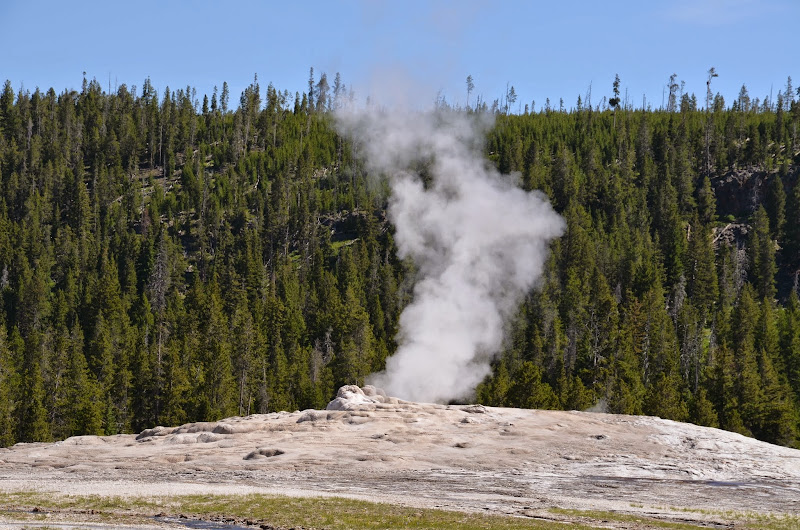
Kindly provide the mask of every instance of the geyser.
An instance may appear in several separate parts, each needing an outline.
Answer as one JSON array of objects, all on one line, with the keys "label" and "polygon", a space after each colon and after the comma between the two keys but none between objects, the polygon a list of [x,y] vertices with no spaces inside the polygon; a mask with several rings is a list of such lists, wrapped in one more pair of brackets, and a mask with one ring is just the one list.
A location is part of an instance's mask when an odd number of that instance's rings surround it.
[{"label": "geyser", "polygon": [[[487,113],[469,114],[451,111],[409,112],[347,108],[336,114],[341,130],[353,138],[370,171],[387,177],[392,189],[388,214],[396,229],[395,239],[400,257],[412,259],[418,270],[412,301],[400,315],[397,352],[388,359],[385,371],[371,375],[369,382],[400,398],[421,402],[439,402],[470,397],[478,383],[490,372],[489,362],[502,346],[505,324],[541,273],[550,240],[561,235],[565,225],[541,192],[523,192],[511,176],[501,175],[481,154],[483,139],[493,120]],[[424,179],[417,168],[424,168]]]}]

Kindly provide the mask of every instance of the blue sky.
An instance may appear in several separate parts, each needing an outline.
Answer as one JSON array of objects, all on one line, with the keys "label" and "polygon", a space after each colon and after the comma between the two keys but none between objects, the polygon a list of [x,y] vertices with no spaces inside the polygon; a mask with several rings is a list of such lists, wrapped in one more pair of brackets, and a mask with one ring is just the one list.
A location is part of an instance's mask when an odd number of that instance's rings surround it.
[{"label": "blue sky", "polygon": [[469,73],[474,78],[476,94],[490,103],[513,84],[522,105],[535,101],[538,109],[548,97],[556,108],[561,97],[569,108],[591,88],[594,104],[610,94],[614,75],[618,73],[632,103],[640,105],[644,94],[653,106],[660,106],[669,76],[674,73],[703,102],[707,70],[713,65],[719,74],[711,86],[731,102],[745,83],[752,97],[776,96],[791,75],[800,86],[800,0],[608,0],[496,1],[474,0],[328,0],[280,1],[233,0],[226,2],[165,0],[158,2],[0,0],[0,79],[10,79],[15,89],[79,88],[84,71],[107,89],[123,83],[140,87],[147,76],[161,94],[165,88],[196,87],[200,99],[225,81],[230,84],[232,105],[257,72],[262,89],[271,81],[279,90],[305,91],[310,67],[332,79],[337,71],[360,99],[369,95],[383,101],[433,101],[439,90],[451,104],[466,102],[465,78]]}]

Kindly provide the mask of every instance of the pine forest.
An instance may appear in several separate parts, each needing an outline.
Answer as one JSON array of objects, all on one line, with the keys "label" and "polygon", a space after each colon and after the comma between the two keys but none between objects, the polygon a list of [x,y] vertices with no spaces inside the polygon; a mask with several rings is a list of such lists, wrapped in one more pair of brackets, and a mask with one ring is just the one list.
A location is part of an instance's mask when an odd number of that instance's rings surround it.
[{"label": "pine forest", "polygon": [[[390,191],[365,168],[351,142],[334,127],[334,110],[352,96],[338,74],[333,82],[312,72],[305,92],[293,93],[254,81],[232,104],[227,84],[203,97],[190,86],[158,92],[147,78],[142,85],[103,89],[97,81],[84,79],[80,90],[15,90],[8,80],[0,93],[0,446],[80,435],[137,432],[150,427],[275,411],[325,407],[342,384],[361,384],[395,352],[398,317],[413,295],[414,264],[398,258],[386,210]],[[496,100],[453,109],[442,98],[434,104],[449,111],[495,116],[482,153],[504,174],[518,173],[521,188],[542,190],[567,223],[565,235],[553,241],[543,277],[525,298],[508,329],[507,341],[473,398],[484,405],[653,415],[738,432],[777,444],[800,447],[800,95],[788,81],[774,100],[751,98],[745,85],[734,102],[713,93],[712,75],[702,95],[684,93],[673,75],[665,103],[657,108],[621,101],[618,78],[598,105],[579,97],[573,106],[516,106],[513,90]]]}]

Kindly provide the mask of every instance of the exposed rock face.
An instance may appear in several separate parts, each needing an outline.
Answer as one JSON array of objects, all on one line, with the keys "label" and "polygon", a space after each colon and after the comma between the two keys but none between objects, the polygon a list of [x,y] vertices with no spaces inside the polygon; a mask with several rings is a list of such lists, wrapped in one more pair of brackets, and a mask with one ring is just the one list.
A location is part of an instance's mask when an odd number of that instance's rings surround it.
[{"label": "exposed rock face", "polygon": [[764,197],[770,176],[766,171],[738,169],[727,173],[720,177],[713,179],[712,183],[716,200],[718,214],[723,218],[728,215],[732,215],[738,218],[745,218],[753,213]]},{"label": "exposed rock face", "polygon": [[[711,180],[716,201],[718,215],[723,221],[729,214],[738,219],[747,219],[764,201],[767,191],[772,179],[777,178],[778,172],[774,171],[769,172],[762,168],[733,169]],[[781,179],[788,197],[800,174],[800,165],[796,164],[800,161],[800,157],[796,157],[796,163],[790,167],[788,173]]]},{"label": "exposed rock face", "polygon": [[750,229],[749,225],[740,223],[728,223],[725,226],[713,229],[713,242],[715,249],[722,247],[732,247],[740,249],[744,248],[747,239],[747,235]]},{"label": "exposed rock face", "polygon": [[385,395],[375,388],[343,387],[325,411],[284,412],[149,429],[137,435],[75,437],[52,444],[20,444],[0,451],[0,491],[32,490],[105,495],[149,495],[191,493],[275,493],[305,495],[342,495],[410,505],[528,515],[533,511],[554,506],[583,509],[644,510],[678,518],[687,516],[666,506],[708,510],[746,510],[800,513],[800,451],[776,446],[728,432],[655,418],[576,412],[509,409],[479,406],[451,406],[405,402]]}]

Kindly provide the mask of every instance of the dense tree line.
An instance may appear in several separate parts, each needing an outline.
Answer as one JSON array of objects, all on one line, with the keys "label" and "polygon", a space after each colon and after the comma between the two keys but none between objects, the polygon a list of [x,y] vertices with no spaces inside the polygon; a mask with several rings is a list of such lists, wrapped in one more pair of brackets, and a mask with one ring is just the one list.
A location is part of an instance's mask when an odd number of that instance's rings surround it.
[{"label": "dense tree line", "polygon": [[[324,407],[341,384],[360,383],[394,351],[398,316],[411,295],[412,265],[398,261],[385,211],[388,192],[367,175],[353,146],[335,132],[330,111],[350,96],[337,73],[333,84],[311,73],[307,92],[294,94],[252,81],[233,109],[227,84],[200,101],[192,87],[158,93],[150,83],[106,93],[96,81],[84,80],[80,91],[16,91],[6,81],[0,104],[0,445],[88,434],[131,432],[148,427],[278,410]],[[653,110],[620,105],[617,81],[612,100],[599,106],[509,114],[513,89],[492,109],[480,102],[460,112],[495,112],[497,121],[486,142],[486,155],[504,172],[518,172],[524,189],[542,189],[567,221],[567,234],[555,243],[542,282],[527,297],[511,327],[507,346],[476,395],[491,405],[583,409],[602,403],[609,412],[656,415],[729,429],[785,445],[797,445],[800,413],[800,306],[796,279],[800,264],[799,105],[790,86],[775,102],[750,101],[745,88],[730,106],[717,96],[700,109],[694,96],[672,94],[668,108]],[[734,212],[718,207],[715,197],[727,176],[744,174],[756,182],[751,199]]]}]

